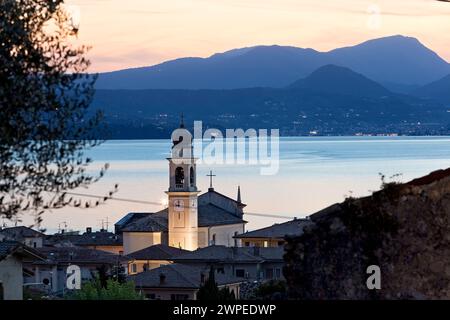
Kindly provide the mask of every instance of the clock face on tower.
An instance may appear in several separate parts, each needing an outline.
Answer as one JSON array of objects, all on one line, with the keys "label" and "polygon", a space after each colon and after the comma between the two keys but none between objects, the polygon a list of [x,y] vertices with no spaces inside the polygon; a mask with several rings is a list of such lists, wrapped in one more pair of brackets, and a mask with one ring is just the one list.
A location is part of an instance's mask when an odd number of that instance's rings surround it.
[{"label": "clock face on tower", "polygon": [[173,206],[175,211],[184,211],[184,201],[181,199],[174,199],[173,202]]}]

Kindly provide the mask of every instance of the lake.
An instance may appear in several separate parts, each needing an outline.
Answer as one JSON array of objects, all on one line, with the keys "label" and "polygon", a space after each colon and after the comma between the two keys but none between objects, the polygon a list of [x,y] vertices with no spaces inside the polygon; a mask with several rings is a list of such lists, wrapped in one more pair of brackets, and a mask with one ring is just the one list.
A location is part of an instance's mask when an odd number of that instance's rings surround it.
[{"label": "lake", "polygon": [[[450,167],[450,137],[297,137],[280,139],[280,166],[277,175],[266,176],[260,175],[260,166],[240,165],[198,165],[197,184],[200,190],[206,191],[209,186],[209,179],[206,175],[212,169],[215,175],[214,184],[215,190],[231,197],[236,198],[237,186],[241,185],[242,199],[247,205],[246,212],[297,217],[303,217],[334,203],[343,201],[347,195],[362,196],[379,189],[381,182],[379,173],[383,173],[386,177],[401,174],[396,180],[405,182],[438,169]],[[163,202],[166,197],[164,192],[168,187],[168,163],[165,158],[169,156],[171,142],[167,140],[118,140],[108,142],[89,152],[96,164],[109,163],[110,168],[103,180],[87,190],[78,191],[94,195],[102,195],[113,187],[114,183],[119,183],[119,190],[115,197],[159,203]],[[163,204],[148,204],[110,200],[99,207],[90,209],[65,208],[44,214],[44,226],[53,231],[66,224],[69,229],[82,230],[89,226],[97,229],[109,222],[109,230],[113,230],[113,224],[128,212],[137,211],[154,212],[163,208]],[[249,215],[244,218],[249,222],[247,226],[249,230],[285,221],[285,218],[259,217]]]}]

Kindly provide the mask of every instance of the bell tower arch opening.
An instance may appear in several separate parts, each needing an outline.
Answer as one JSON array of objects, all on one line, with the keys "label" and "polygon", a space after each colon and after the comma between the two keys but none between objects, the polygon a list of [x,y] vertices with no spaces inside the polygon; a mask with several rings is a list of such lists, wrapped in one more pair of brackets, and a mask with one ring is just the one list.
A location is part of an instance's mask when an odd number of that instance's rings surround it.
[{"label": "bell tower arch opening", "polygon": [[175,188],[178,189],[182,189],[184,186],[185,181],[184,170],[182,167],[176,167],[175,172]]},{"label": "bell tower arch opening", "polygon": [[190,177],[189,181],[190,183],[190,187],[194,187],[196,182],[195,181],[195,172],[194,167],[191,166],[189,172],[190,170]]},{"label": "bell tower arch opening", "polygon": [[167,159],[169,162],[169,188],[167,192],[168,198],[168,218],[169,246],[178,247],[188,250],[194,250],[198,248],[198,215],[197,200],[199,191],[196,185],[196,158],[194,158],[192,151],[192,135],[181,123],[180,128],[175,130],[172,136],[173,143],[172,148],[172,157]]}]

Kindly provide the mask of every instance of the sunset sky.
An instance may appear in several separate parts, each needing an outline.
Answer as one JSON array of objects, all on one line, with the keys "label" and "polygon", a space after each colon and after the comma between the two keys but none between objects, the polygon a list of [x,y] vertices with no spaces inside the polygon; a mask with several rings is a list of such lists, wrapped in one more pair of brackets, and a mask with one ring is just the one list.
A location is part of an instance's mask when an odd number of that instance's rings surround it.
[{"label": "sunset sky", "polygon": [[376,1],[352,0],[160,0],[66,0],[70,10],[80,19],[80,32],[78,42],[92,46],[90,57],[92,61],[91,71],[108,71],[126,68],[151,65],[175,58],[190,56],[207,57],[214,53],[236,48],[264,44],[274,44],[313,48],[322,51],[355,44],[369,39],[398,34],[415,37],[450,62],[450,3],[440,2],[433,0],[382,0]]}]

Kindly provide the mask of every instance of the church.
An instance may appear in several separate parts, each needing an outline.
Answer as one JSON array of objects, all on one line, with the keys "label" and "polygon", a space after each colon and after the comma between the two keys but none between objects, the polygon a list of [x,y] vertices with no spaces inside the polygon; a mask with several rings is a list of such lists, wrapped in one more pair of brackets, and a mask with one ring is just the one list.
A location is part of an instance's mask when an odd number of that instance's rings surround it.
[{"label": "church", "polygon": [[[163,244],[187,250],[193,250],[212,245],[239,246],[239,240],[234,237],[245,232],[245,226],[246,222],[243,218],[245,205],[241,200],[240,190],[238,186],[237,198],[233,199],[218,192],[212,187],[212,173],[210,173],[210,186],[207,192],[201,194],[197,187],[197,174],[196,159],[193,155],[192,136],[182,122],[179,129],[175,131],[176,138],[172,137],[173,141],[172,150],[182,143],[190,152],[180,153],[167,159],[169,163],[169,187],[166,193],[168,197],[168,207],[158,212],[152,213],[139,212],[135,213],[129,213],[115,224],[115,231],[123,235],[124,255],[158,244]],[[183,138],[190,137],[183,142]]]}]

